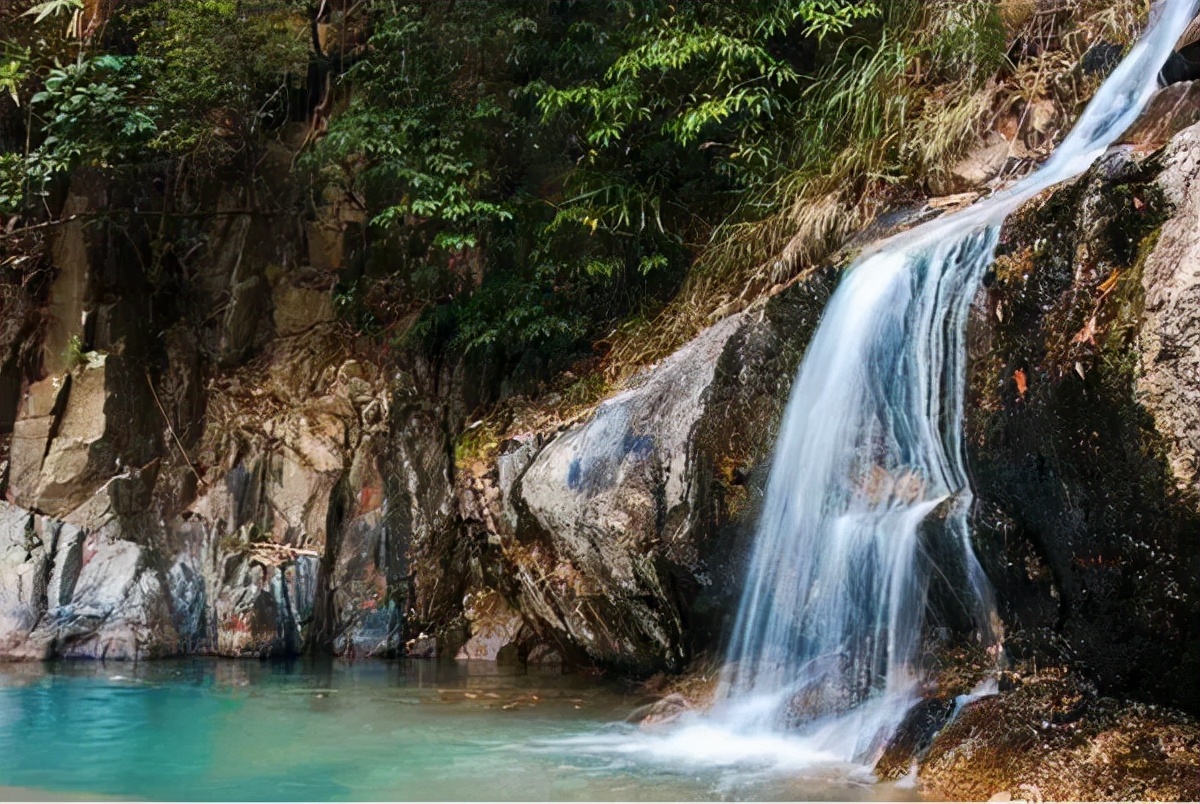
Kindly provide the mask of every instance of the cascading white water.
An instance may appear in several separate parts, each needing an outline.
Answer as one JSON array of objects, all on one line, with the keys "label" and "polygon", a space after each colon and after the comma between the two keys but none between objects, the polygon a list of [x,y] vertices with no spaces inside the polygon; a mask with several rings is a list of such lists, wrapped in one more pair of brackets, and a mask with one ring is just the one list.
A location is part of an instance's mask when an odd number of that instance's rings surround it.
[{"label": "cascading white water", "polygon": [[992,258],[1003,220],[1018,206],[1046,188],[1084,172],[1136,118],[1155,89],[1158,74],[1200,0],[1165,0],[1155,7],[1154,22],[1098,92],[1057,152],[1036,173],[985,201],[881,243],[848,269],[824,314],[799,371],[779,437],[747,581],[716,702],[708,714],[693,713],[664,730],[621,729],[554,740],[554,750],[603,755],[608,760],[729,768],[733,785],[760,780],[764,767],[822,783],[832,778],[857,781],[913,703],[921,681],[918,665],[930,557],[923,554],[921,528],[945,542],[939,556],[955,554],[984,640],[992,639],[989,585],[970,547],[967,516],[971,501],[962,441],[965,370],[965,331],[970,303]]},{"label": "cascading white water", "polygon": [[1074,128],[1047,163],[1023,181],[985,201],[884,242],[849,268],[828,306],[799,370],[777,445],[749,573],[712,718],[726,729],[745,734],[799,729],[825,755],[848,761],[866,760],[896,726],[916,694],[929,561],[921,549],[920,530],[928,520],[960,559],[983,637],[989,639],[990,591],[970,546],[966,517],[971,499],[962,446],[966,325],[970,303],[993,257],[1002,222],[1011,211],[1046,188],[1083,172],[1134,121],[1156,88],[1157,75],[1195,11],[1196,0],[1165,0],[1156,10],[1156,20],[1098,92]]}]

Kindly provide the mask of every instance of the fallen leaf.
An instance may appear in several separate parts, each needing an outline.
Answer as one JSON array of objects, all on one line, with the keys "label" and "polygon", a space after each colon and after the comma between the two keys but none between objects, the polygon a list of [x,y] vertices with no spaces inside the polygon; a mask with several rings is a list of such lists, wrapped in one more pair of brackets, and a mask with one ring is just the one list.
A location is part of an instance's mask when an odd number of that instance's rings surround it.
[{"label": "fallen leaf", "polygon": [[1082,365],[1078,360],[1074,364],[1075,371],[1081,379],[1086,379],[1085,371]]},{"label": "fallen leaf", "polygon": [[1025,373],[1022,369],[1018,369],[1014,373],[1013,377],[1020,397],[1023,398],[1027,390],[1027,378]]},{"label": "fallen leaf", "polygon": [[1133,205],[1136,210],[1140,211],[1145,207],[1145,203],[1141,199],[1134,195],[1133,200]]},{"label": "fallen leaf", "polygon": [[1114,270],[1109,276],[1098,288],[1102,296],[1104,296],[1111,292],[1115,287],[1120,275],[1120,271]]},{"label": "fallen leaf", "polygon": [[1096,317],[1093,315],[1079,332],[1072,338],[1072,343],[1077,344],[1081,344],[1085,343],[1096,346],[1095,337],[1097,329]]}]

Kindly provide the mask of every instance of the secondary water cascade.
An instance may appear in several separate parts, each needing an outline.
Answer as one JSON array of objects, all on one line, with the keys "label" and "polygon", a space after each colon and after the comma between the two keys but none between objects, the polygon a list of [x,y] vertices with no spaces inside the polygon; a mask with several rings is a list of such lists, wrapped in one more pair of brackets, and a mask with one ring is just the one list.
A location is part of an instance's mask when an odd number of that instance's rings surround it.
[{"label": "secondary water cascade", "polygon": [[[1049,187],[1084,172],[1137,117],[1156,88],[1158,73],[1194,14],[1196,0],[1167,0],[1155,7],[1151,26],[1103,85],[1053,157],[1026,179],[963,211],[930,222],[883,243],[851,265],[837,288],[799,369],[778,440],[748,576],[714,710],[708,723],[744,737],[793,734],[830,759],[862,763],[876,753],[918,695],[926,588],[932,570],[961,577],[984,643],[998,649],[988,583],[971,549],[967,517],[971,501],[962,436],[966,358],[965,335],[970,304],[993,257],[1003,221],[1017,207]],[[942,565],[932,567],[926,539],[938,539]]]}]

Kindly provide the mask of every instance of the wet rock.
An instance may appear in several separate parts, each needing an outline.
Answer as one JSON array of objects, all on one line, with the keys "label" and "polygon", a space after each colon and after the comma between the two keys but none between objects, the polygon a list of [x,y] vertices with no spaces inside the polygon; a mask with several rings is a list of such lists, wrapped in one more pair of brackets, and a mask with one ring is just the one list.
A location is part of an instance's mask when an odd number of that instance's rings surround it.
[{"label": "wet rock", "polygon": [[[1157,92],[1150,101],[1146,111],[1132,127],[1122,136],[1121,142],[1147,150],[1160,147],[1177,134],[1200,121],[1200,81],[1188,81],[1184,83],[1176,83]],[[1174,150],[1187,147],[1180,142]]]},{"label": "wet rock", "polygon": [[626,722],[639,724],[643,727],[661,726],[674,722],[687,713],[695,709],[694,704],[682,694],[677,693],[671,693],[656,701],[637,708],[626,718]]},{"label": "wet rock", "polygon": [[1200,794],[1200,724],[1179,712],[1100,697],[1088,683],[1072,675],[1055,672],[1029,678],[1016,690],[971,702],[936,736],[918,772],[921,795],[948,800],[985,800],[999,792],[1024,800],[1195,800]]},{"label": "wet rock", "polygon": [[839,676],[834,674],[823,674],[792,695],[784,708],[783,717],[789,728],[798,729],[811,722],[827,716],[847,711],[861,701],[864,690],[854,689]]},{"label": "wet rock", "polygon": [[1197,211],[1189,189],[1200,144],[1195,127],[1180,134],[1162,156],[1140,159],[1132,149],[1115,149],[1087,176],[1014,215],[1007,224],[993,282],[978,298],[971,324],[970,398],[967,408],[967,443],[976,494],[975,547],[997,592],[1009,656],[1069,664],[1096,678],[1105,690],[1200,711],[1200,691],[1187,680],[1200,673],[1193,634],[1200,614],[1200,560],[1194,548],[1200,522],[1195,475],[1200,429],[1200,349],[1196,349],[1200,284],[1193,269]]},{"label": "wet rock", "polygon": [[926,698],[916,703],[908,712],[888,742],[874,769],[874,773],[880,780],[895,781],[905,777],[926,753],[938,732],[948,723],[955,707],[953,699]]},{"label": "wet rock", "polygon": [[1180,82],[1190,82],[1200,78],[1200,44],[1193,42],[1171,54],[1161,72],[1160,79],[1165,85],[1174,85]]},{"label": "wet rock", "polygon": [[469,625],[470,637],[457,653],[457,659],[496,661],[502,650],[515,644],[524,624],[519,614],[511,609],[496,590],[485,589],[469,594],[464,605],[464,615]]}]

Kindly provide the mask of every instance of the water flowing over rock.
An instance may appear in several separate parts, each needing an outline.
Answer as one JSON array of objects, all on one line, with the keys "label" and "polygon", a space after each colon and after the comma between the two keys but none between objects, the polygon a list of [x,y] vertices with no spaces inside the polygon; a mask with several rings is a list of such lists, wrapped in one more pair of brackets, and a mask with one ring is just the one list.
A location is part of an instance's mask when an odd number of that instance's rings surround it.
[{"label": "water flowing over rock", "polygon": [[1081,173],[1131,124],[1156,90],[1155,76],[1191,17],[1195,4],[1178,2],[1166,5],[1158,20],[1107,80],[1055,155],[1033,175],[986,201],[888,241],[850,268],[830,303],[802,364],[777,447],[764,512],[728,658],[719,716],[746,732],[786,727],[800,719],[816,719],[815,731],[829,731],[828,717],[857,707],[847,723],[819,743],[850,761],[874,756],[916,693],[928,564],[918,548],[919,524],[942,504],[945,544],[957,545],[949,571],[963,573],[984,644],[992,638],[990,588],[970,546],[967,516],[971,495],[962,454],[967,310],[997,245],[1002,221],[1014,209],[1047,188]]},{"label": "water flowing over rock", "polygon": [[1114,149],[1082,179],[1018,213],[1009,222],[993,279],[979,298],[972,324],[968,445],[978,503],[973,524],[978,555],[997,588],[1010,658],[1071,665],[1100,682],[1105,691],[1135,694],[1197,711],[1196,687],[1185,681],[1200,672],[1193,634],[1200,614],[1200,567],[1194,547],[1200,523],[1194,476],[1187,471],[1197,460],[1194,423],[1197,395],[1194,303],[1195,279],[1183,253],[1195,232],[1195,211],[1179,189],[1198,148],[1194,127],[1179,134],[1164,151],[1144,156],[1129,148]]},{"label": "water flowing over rock", "polygon": [[[361,211],[294,204],[288,187],[227,187],[212,191],[217,217],[169,223],[197,245],[175,287],[156,287],[143,258],[148,244],[130,242],[103,221],[69,222],[53,233],[46,260],[54,268],[43,295],[5,297],[0,339],[0,658],[140,658],[181,653],[257,657],[328,651],[350,657],[402,655],[605,668],[642,677],[718,653],[753,559],[760,616],[745,614],[725,692],[750,695],[774,686],[772,705],[746,716],[808,733],[831,725],[854,736],[842,755],[867,757],[894,723],[906,726],[893,771],[921,752],[954,696],[923,684],[930,628],[918,629],[921,595],[932,627],[976,641],[992,620],[960,602],[984,588],[965,547],[968,537],[993,587],[1011,661],[1069,664],[1104,689],[1197,710],[1195,628],[1200,590],[1197,558],[1200,376],[1195,184],[1200,142],[1197,86],[1184,82],[1157,94],[1145,118],[1083,180],[1033,199],[997,233],[1000,207],[1017,203],[1012,193],[967,212],[966,240],[914,248],[905,266],[869,250],[883,223],[857,241],[881,272],[851,271],[880,304],[863,325],[887,342],[853,352],[851,331],[813,348],[837,355],[793,390],[821,438],[870,433],[842,454],[779,448],[781,504],[762,501],[776,438],[800,360],[844,266],[825,266],[710,328],[573,421],[514,430],[480,466],[463,464],[454,447],[473,417],[521,382],[482,360],[425,357],[355,334],[335,314],[343,283],[355,277]],[[755,521],[824,520],[844,551],[781,537],[779,553],[748,554]],[[151,215],[159,200],[81,169],[66,188],[66,212],[93,213],[129,193]],[[1005,165],[996,142],[987,142],[945,187],[983,182]],[[939,200],[895,224],[900,229],[979,195]],[[966,374],[965,455],[955,433],[962,375]],[[864,706],[890,687],[894,704],[877,720]],[[822,587],[802,578],[858,568],[862,573]],[[663,722],[698,700],[689,694],[657,708]],[[895,596],[885,617],[872,608],[870,586]],[[1095,157],[1097,148],[1052,168],[1067,176]],[[961,327],[969,314],[969,351],[962,356]],[[858,724],[834,719],[857,704]],[[982,272],[998,237],[999,264]],[[778,652],[752,659],[756,641]],[[833,495],[806,486],[824,476]],[[813,562],[788,569],[797,551]],[[876,407],[861,417],[853,397]],[[906,720],[905,705],[927,696]]]}]

